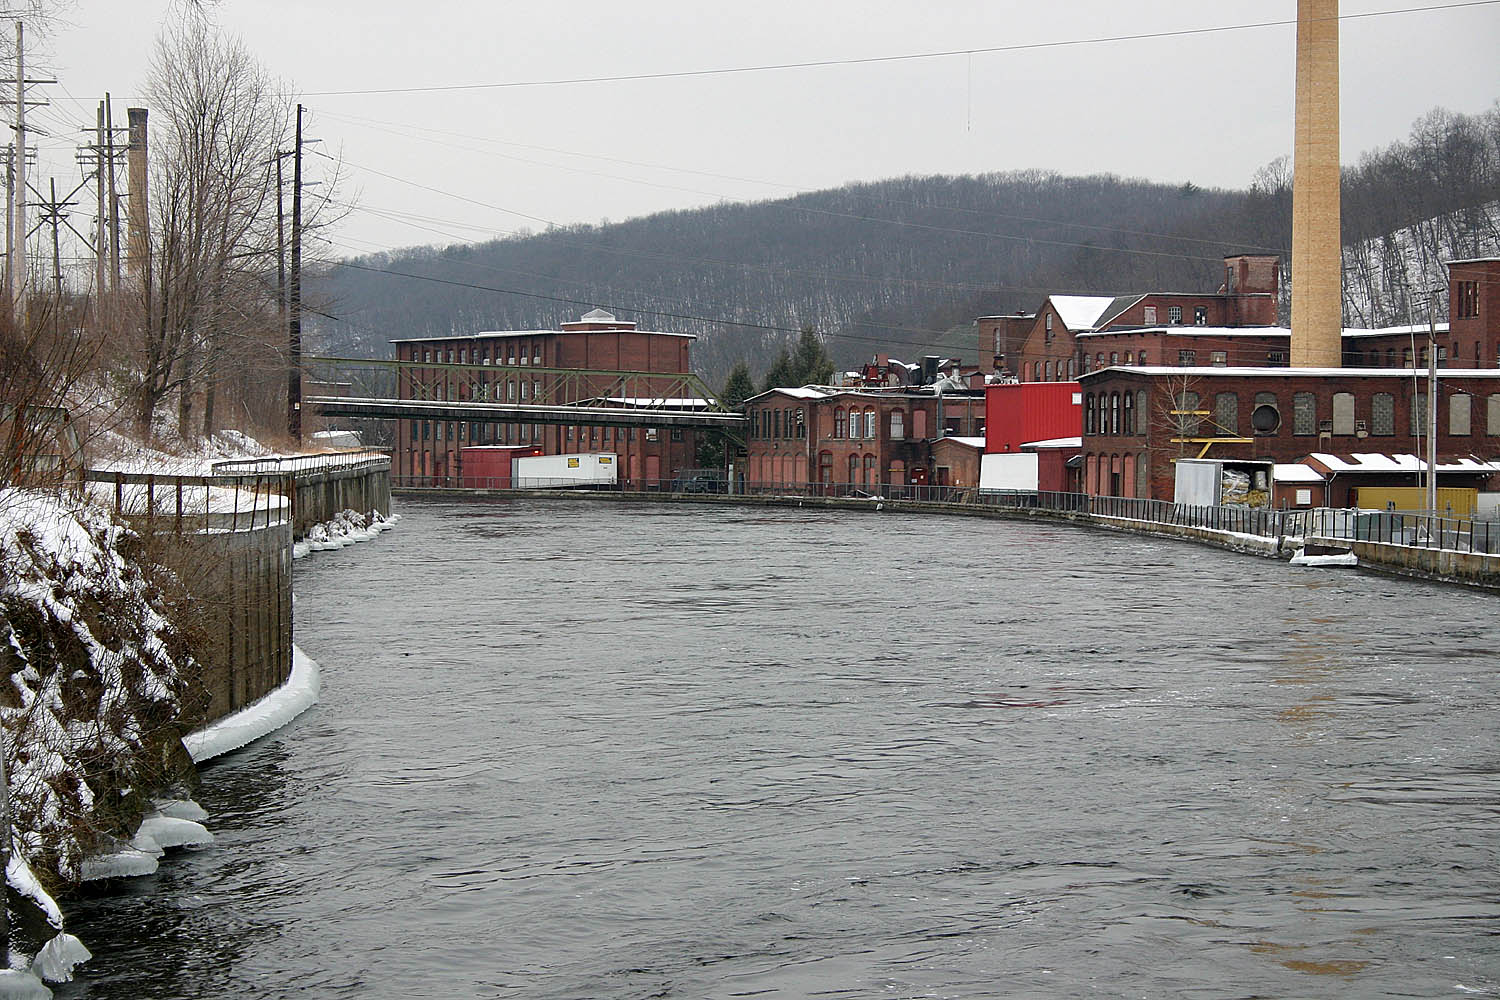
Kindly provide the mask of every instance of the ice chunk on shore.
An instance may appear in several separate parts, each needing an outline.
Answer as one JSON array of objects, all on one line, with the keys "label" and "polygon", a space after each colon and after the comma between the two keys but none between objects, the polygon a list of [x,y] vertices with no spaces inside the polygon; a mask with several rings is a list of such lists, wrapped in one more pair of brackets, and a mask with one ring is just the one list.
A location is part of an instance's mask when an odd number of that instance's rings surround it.
[{"label": "ice chunk on shore", "polygon": [[239,748],[282,727],[317,702],[320,686],[318,664],[294,645],[292,672],[286,683],[245,708],[186,736],[183,741],[194,762],[200,763]]},{"label": "ice chunk on shore", "polygon": [[146,853],[129,847],[112,853],[88,857],[82,862],[80,878],[84,881],[94,881],[112,878],[137,877],[154,873],[158,867],[157,858],[162,852]]},{"label": "ice chunk on shore", "polygon": [[213,842],[213,835],[198,822],[158,814],[149,816],[142,820],[132,846],[147,853],[152,853],[149,846],[153,845],[160,850],[178,847],[207,845]]},{"label": "ice chunk on shore", "polygon": [[53,937],[39,952],[32,964],[32,972],[47,982],[71,982],[74,967],[90,959],[93,955],[74,935],[62,933]]},{"label": "ice chunk on shore", "polygon": [[0,971],[0,1000],[49,1000],[53,996],[52,991],[30,972],[17,970],[6,969]]},{"label": "ice chunk on shore", "polygon": [[209,817],[207,811],[194,801],[177,799],[158,799],[153,802],[156,811],[159,815],[180,819],[201,822]]}]

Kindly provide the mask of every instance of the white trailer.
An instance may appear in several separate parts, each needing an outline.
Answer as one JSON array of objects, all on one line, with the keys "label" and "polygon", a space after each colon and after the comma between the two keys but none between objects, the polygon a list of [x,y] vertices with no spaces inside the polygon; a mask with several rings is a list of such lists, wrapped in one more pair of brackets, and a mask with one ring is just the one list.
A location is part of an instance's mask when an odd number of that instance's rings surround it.
[{"label": "white trailer", "polygon": [[512,479],[515,488],[522,489],[606,487],[618,484],[618,456],[613,453],[583,453],[555,455],[518,457],[513,460]]}]

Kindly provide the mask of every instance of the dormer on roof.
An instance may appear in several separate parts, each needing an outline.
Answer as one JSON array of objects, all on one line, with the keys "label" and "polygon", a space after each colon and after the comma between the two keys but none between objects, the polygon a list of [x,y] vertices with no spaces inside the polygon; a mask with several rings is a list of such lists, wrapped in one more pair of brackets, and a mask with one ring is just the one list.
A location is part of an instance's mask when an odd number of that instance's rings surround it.
[{"label": "dormer on roof", "polygon": [[619,321],[614,315],[603,309],[597,308],[584,314],[579,320],[562,323],[560,329],[565,332],[607,331],[612,330],[633,331],[636,327],[635,321]]}]

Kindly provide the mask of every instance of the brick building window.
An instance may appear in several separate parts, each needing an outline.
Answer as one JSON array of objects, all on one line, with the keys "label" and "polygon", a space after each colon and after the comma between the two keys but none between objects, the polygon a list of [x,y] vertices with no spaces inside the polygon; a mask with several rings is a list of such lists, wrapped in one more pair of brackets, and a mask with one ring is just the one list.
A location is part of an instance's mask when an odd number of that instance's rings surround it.
[{"label": "brick building window", "polygon": [[858,439],[860,436],[860,411],[851,408],[848,413],[848,437],[852,439]]},{"label": "brick building window", "polygon": [[834,416],[834,430],[833,437],[840,439],[847,437],[847,418],[846,411],[842,408],[836,408]]},{"label": "brick building window", "polygon": [[1203,306],[1194,306],[1194,324],[1198,326],[1207,326],[1207,309]]},{"label": "brick building window", "polygon": [[890,414],[890,438],[894,441],[904,440],[904,412],[901,410],[893,410]]},{"label": "brick building window", "polygon": [[1489,395],[1487,410],[1487,433],[1491,436],[1500,436],[1500,393]]},{"label": "brick building window", "polygon": [[1283,366],[1287,364],[1287,352],[1282,350],[1269,350],[1267,353],[1267,364],[1275,366]]},{"label": "brick building window", "polygon": [[876,458],[872,455],[865,455],[863,462],[863,483],[867,486],[874,486],[879,485],[876,470]]},{"label": "brick building window", "polygon": [[1196,365],[1196,352],[1193,350],[1179,350],[1178,355],[1178,365],[1184,367],[1192,367]]},{"label": "brick building window", "polygon": [[872,440],[878,436],[878,428],[876,412],[872,409],[866,409],[865,414],[864,427],[865,437]]},{"label": "brick building window", "polygon": [[1181,306],[1177,305],[1173,305],[1168,307],[1168,322],[1172,325],[1180,325],[1183,321],[1183,311]]},{"label": "brick building window", "polygon": [[1119,362],[1119,357],[1118,352],[1110,352],[1110,366],[1117,366]]},{"label": "brick building window", "polygon": [[1051,360],[1047,360],[1044,365],[1044,379],[1049,382],[1054,380],[1054,372],[1053,363]]},{"label": "brick building window", "polygon": [[1153,305],[1148,305],[1143,308],[1143,320],[1144,324],[1149,326],[1154,325],[1158,322],[1157,317],[1157,307]]},{"label": "brick building window", "polygon": [[1233,392],[1222,392],[1215,395],[1214,413],[1215,433],[1222,436],[1238,436],[1238,395]]},{"label": "brick building window", "polygon": [[1213,351],[1211,354],[1211,366],[1223,367],[1227,366],[1227,351]]},{"label": "brick building window", "polygon": [[1137,363],[1141,366],[1146,366],[1148,363],[1146,350],[1140,350],[1137,356]]},{"label": "brick building window", "polygon": [[1090,435],[1095,434],[1096,425],[1095,410],[1095,397],[1093,393],[1087,393],[1085,399],[1084,413],[1085,415],[1085,434]]},{"label": "brick building window", "polygon": [[1112,393],[1110,399],[1110,434],[1117,435],[1121,433],[1121,402],[1119,393]]},{"label": "brick building window", "polygon": [[1049,312],[1044,316],[1045,336],[1045,343],[1051,343],[1054,335],[1053,324],[1053,315]]},{"label": "brick building window", "polygon": [[1037,382],[1041,381],[1041,362],[1033,362],[1032,369],[1032,381]]},{"label": "brick building window", "polygon": [[795,411],[796,435],[797,439],[806,439],[806,434],[805,411],[800,408]]},{"label": "brick building window", "polygon": [[1293,395],[1293,435],[1315,435],[1318,431],[1316,394],[1308,392],[1298,392]]},{"label": "brick building window", "polygon": [[1201,399],[1197,392],[1185,391],[1178,394],[1175,400],[1174,424],[1179,429],[1179,435],[1184,437],[1195,436],[1199,433],[1201,418],[1197,411],[1200,409]]},{"label": "brick building window", "polygon": [[1456,318],[1462,319],[1479,317],[1479,285],[1478,281],[1462,281],[1455,283],[1456,299]]},{"label": "brick building window", "polygon": [[1127,435],[1133,435],[1137,433],[1136,426],[1134,404],[1134,394],[1128,391],[1123,396],[1122,404],[1123,410],[1123,433]]},{"label": "brick building window", "polygon": [[1145,435],[1149,432],[1149,423],[1148,398],[1146,390],[1138,390],[1135,394],[1135,404],[1137,428],[1136,433]]},{"label": "brick building window", "polygon": [[1067,364],[1067,380],[1070,381],[1074,380],[1076,376],[1075,361],[1073,358],[1069,358]]},{"label": "brick building window", "polygon": [[1471,430],[1472,396],[1464,393],[1459,393],[1450,397],[1449,427],[1448,431],[1450,435],[1459,436],[1470,436]]},{"label": "brick building window", "polygon": [[680,428],[671,428],[670,435],[671,441],[676,442],[683,442],[683,430]]},{"label": "brick building window", "polygon": [[1371,433],[1376,436],[1391,436],[1395,435],[1394,396],[1389,393],[1375,393],[1372,398],[1371,419]]},{"label": "brick building window", "polygon": [[1336,435],[1351,435],[1355,433],[1355,398],[1353,393],[1341,392],[1333,394],[1332,401],[1332,433]]},{"label": "brick building window", "polygon": [[860,460],[858,455],[850,455],[847,464],[847,481],[851,486],[856,484],[860,467]]}]

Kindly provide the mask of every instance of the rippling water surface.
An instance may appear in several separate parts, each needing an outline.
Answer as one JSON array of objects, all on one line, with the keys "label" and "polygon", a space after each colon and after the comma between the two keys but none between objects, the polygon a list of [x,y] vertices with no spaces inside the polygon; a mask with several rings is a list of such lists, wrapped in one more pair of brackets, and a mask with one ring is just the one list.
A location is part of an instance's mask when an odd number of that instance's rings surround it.
[{"label": "rippling water surface", "polygon": [[216,845],[167,859],[159,874],[74,905],[74,929],[97,955],[60,997],[1158,997],[1452,996],[1500,994],[1500,755],[1495,597],[1463,589],[1283,564],[1186,545],[1063,526],[824,511],[628,506],[550,502],[461,506],[407,502],[401,527],[375,541],[297,564],[297,642],[323,666],[322,703],[285,730],[206,768],[201,795]]}]

